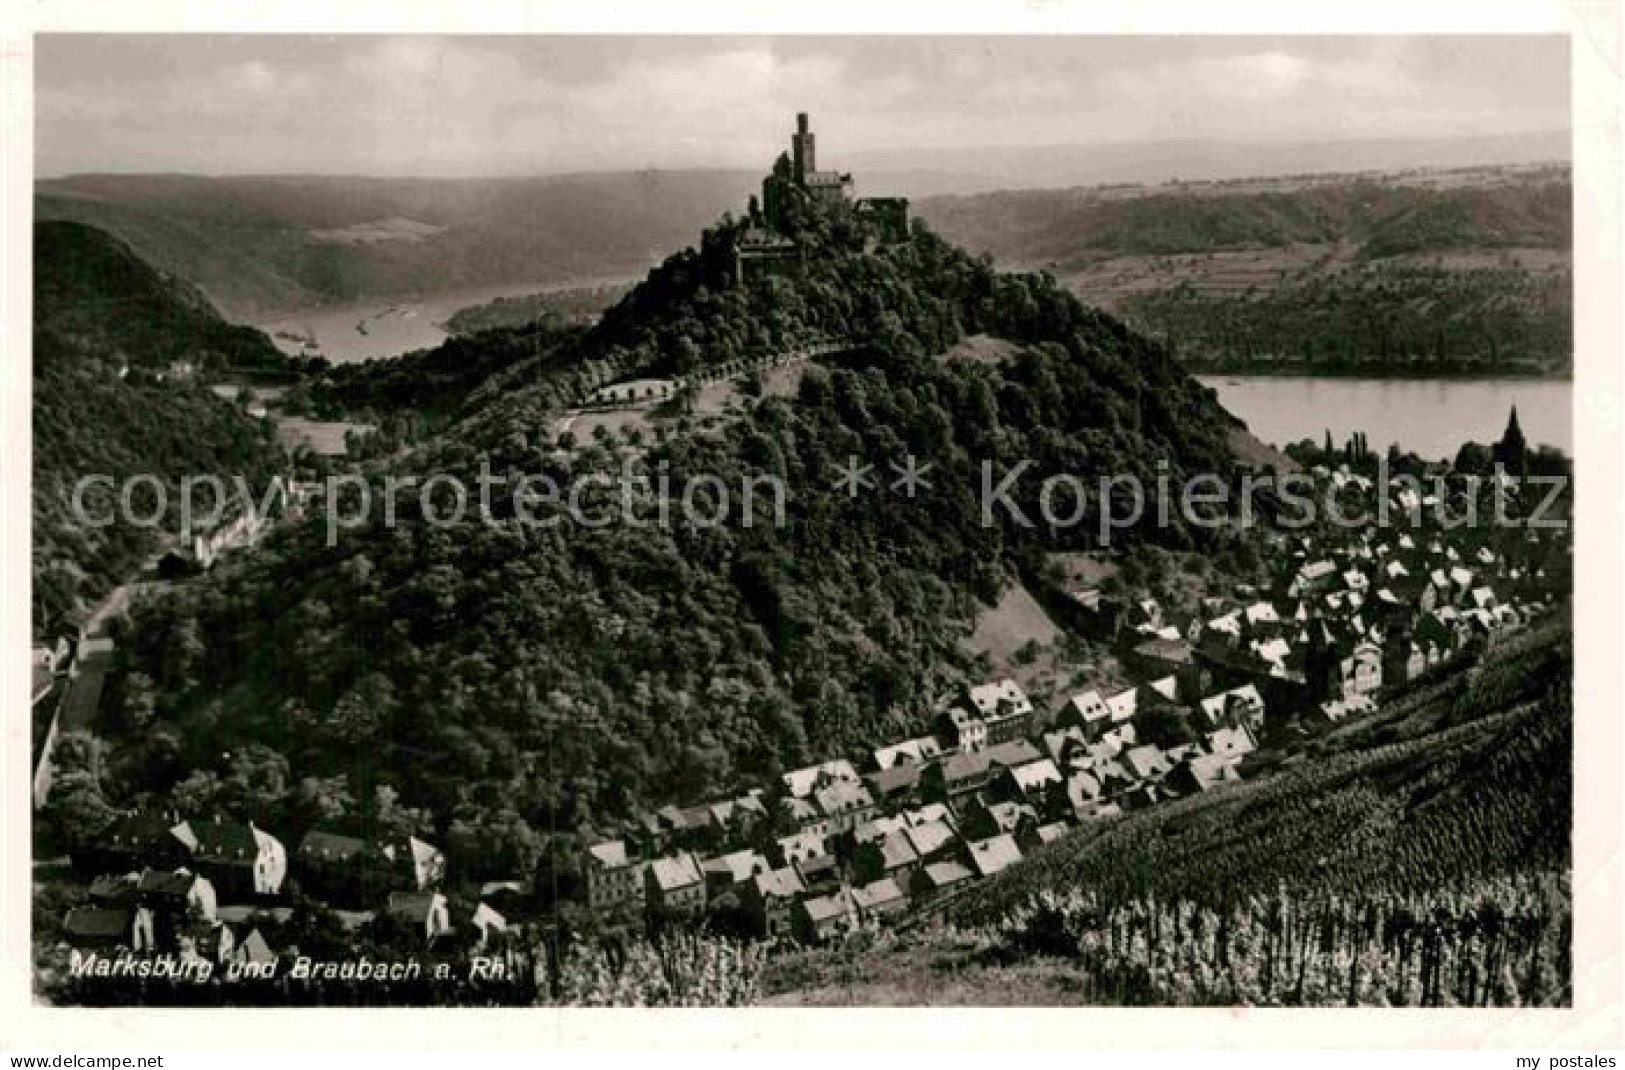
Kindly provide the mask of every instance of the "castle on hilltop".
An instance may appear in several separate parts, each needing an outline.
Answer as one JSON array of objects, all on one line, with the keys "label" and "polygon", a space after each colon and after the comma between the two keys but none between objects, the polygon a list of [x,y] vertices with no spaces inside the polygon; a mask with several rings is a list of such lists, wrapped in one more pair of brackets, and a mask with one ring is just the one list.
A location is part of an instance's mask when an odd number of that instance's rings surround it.
[{"label": "castle on hilltop", "polygon": [[[851,202],[853,183],[851,174],[833,170],[817,170],[816,139],[811,130],[808,113],[798,113],[796,131],[792,134],[790,152],[780,154],[769,174],[763,180],[761,198],[751,197],[746,225],[734,242],[734,277],[736,284],[767,275],[799,275],[804,262],[803,250],[791,235],[790,206],[808,202],[829,205],[844,205]],[[860,198],[851,204],[854,214],[866,223],[878,242],[891,244],[908,239],[908,199],[899,197]]]}]

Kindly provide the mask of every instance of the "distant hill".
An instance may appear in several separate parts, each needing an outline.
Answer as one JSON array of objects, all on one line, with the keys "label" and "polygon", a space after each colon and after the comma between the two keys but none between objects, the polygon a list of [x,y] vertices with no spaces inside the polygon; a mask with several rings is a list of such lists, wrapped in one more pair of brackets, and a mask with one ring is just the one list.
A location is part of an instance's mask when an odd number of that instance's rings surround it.
[{"label": "distant hill", "polygon": [[159,370],[176,361],[190,362],[201,371],[230,371],[272,377],[287,372],[287,362],[267,337],[255,329],[226,323],[197,288],[187,281],[156,271],[126,244],[97,229],[76,223],[43,221],[34,230],[34,329],[82,351],[109,361]]},{"label": "distant hill", "polygon": [[1109,184],[1158,184],[1172,182],[1221,182],[1276,175],[1320,176],[1361,172],[1395,172],[1419,169],[1455,169],[1543,163],[1567,164],[1571,157],[1571,137],[1567,131],[1540,131],[1505,135],[1409,139],[1353,139],[1334,141],[1247,141],[1192,138],[1106,144],[956,147],[904,144],[895,149],[849,153],[846,158],[868,188],[894,190],[912,197]]},{"label": "distant hill", "polygon": [[434,294],[508,283],[559,284],[638,275],[728,207],[738,208],[757,180],[743,171],[650,171],[512,179],[384,179],[329,177],[205,177],[166,175],[91,175],[43,181],[36,184],[36,218],[74,220],[94,225],[125,240],[153,265],[198,284],[220,308],[239,319],[381,297]]},{"label": "distant hill", "polygon": [[1297,177],[1153,187],[1109,187],[1001,192],[927,199],[920,213],[957,242],[1009,266],[1049,270],[1086,301],[1115,311],[1135,326],[1175,347],[1182,362],[1195,369],[1393,375],[1460,374],[1567,374],[1571,365],[1571,186],[1566,168],[1552,166],[1383,175]]},{"label": "distant hill", "polygon": [[[157,543],[157,531],[122,522],[103,527],[81,523],[70,507],[78,480],[98,474],[119,483],[139,474],[155,475],[168,487],[169,505],[160,528],[173,531],[177,520],[174,486],[185,475],[244,475],[258,488],[278,467],[279,452],[267,427],[215,396],[184,365],[270,373],[281,370],[284,361],[269,340],[255,330],[225,324],[191,286],[160,275],[109,235],[77,224],[42,222],[35,229],[33,428],[33,536],[34,628],[39,632],[72,626],[82,609],[122,581]],[[97,486],[85,498],[94,515],[116,515],[114,493]],[[149,507],[145,497],[135,498],[144,516]]]},{"label": "distant hill", "polygon": [[[726,210],[738,210],[759,179],[747,170],[630,171],[498,178],[401,179],[348,176],[75,175],[36,182],[36,218],[78,220],[125,239],[149,264],[198,284],[224,313],[241,321],[347,303],[519,284],[581,284],[638,276]],[[1192,140],[1120,145],[1043,146],[973,150],[921,146],[849,154],[843,164],[857,172],[862,192],[915,197],[1112,183],[1213,182],[1268,175],[1463,167],[1569,158],[1566,133],[1463,139],[1254,144]],[[926,214],[957,240],[971,238],[933,208]]]}]

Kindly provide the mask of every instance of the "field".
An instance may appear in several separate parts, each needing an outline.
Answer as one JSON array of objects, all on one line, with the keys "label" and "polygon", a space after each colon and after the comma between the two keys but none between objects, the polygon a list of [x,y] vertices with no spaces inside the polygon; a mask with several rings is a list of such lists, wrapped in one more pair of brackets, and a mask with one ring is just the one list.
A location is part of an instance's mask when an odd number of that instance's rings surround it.
[{"label": "field", "polygon": [[1041,710],[1053,711],[1084,687],[1105,686],[1121,679],[1116,659],[1102,651],[1079,645],[1079,641],[1065,636],[1022,582],[1008,585],[996,606],[980,608],[973,633],[960,644],[967,656],[986,658],[988,678],[1014,677]]},{"label": "field", "polygon": [[290,448],[307,445],[314,453],[324,456],[342,457],[347,453],[346,437],[351,431],[364,433],[372,429],[367,425],[340,421],[320,421],[299,417],[278,415],[275,419],[278,434],[284,444]]}]

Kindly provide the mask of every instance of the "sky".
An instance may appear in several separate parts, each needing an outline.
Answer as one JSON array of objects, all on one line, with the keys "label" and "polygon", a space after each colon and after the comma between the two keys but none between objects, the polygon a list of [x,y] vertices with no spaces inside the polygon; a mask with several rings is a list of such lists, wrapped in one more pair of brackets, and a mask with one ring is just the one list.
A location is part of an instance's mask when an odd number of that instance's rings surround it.
[{"label": "sky", "polygon": [[42,177],[92,171],[224,174],[506,175],[648,168],[758,167],[779,151],[791,113],[812,111],[821,153],[853,158],[918,146],[938,149],[1124,143],[1186,139],[1293,141],[1451,137],[1566,130],[1569,125],[1568,50],[1563,37],[712,37],[41,35],[35,39],[36,174]]}]

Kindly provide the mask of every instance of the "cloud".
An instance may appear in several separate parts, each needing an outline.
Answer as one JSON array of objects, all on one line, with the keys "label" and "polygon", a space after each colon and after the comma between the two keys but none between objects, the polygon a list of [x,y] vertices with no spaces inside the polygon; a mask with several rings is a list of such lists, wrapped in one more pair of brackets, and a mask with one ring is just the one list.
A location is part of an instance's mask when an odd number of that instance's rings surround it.
[{"label": "cloud", "polygon": [[[1566,53],[1544,45],[1470,39],[1335,38],[986,38],[98,37],[78,35],[37,39],[37,160],[43,173],[77,170],[328,171],[363,173],[503,173],[658,166],[761,166],[779,151],[794,111],[814,111],[828,155],[903,148],[1107,142],[1193,136],[1236,139],[1430,135],[1550,128],[1566,121]],[[1517,56],[1522,74],[1514,85],[1499,74],[1509,56]]]}]

